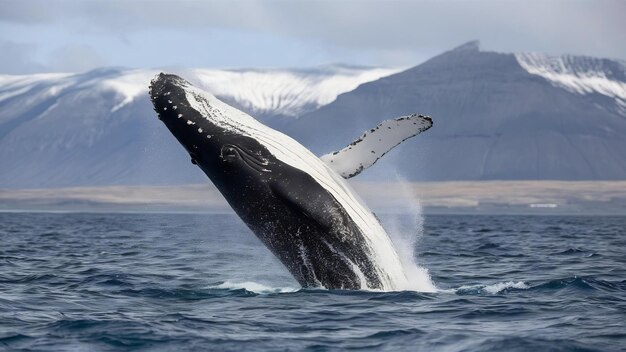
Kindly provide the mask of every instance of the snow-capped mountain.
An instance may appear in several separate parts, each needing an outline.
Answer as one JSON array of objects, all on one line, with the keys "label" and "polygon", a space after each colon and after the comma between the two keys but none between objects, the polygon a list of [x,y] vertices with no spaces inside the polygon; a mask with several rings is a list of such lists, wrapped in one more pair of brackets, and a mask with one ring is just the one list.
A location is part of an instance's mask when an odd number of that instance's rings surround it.
[{"label": "snow-capped mountain", "polygon": [[[415,112],[432,115],[434,123],[433,128],[394,151],[383,160],[388,169],[400,168],[406,178],[420,180],[546,179],[575,180],[601,180],[626,179],[626,66],[623,61],[566,55],[555,57],[538,54],[513,54],[482,51],[477,42],[471,42],[433,58],[414,68],[362,85],[352,92],[341,95],[336,101],[302,117],[288,130],[321,154],[335,149],[382,119]],[[377,171],[386,170],[378,166]]]},{"label": "snow-capped mountain", "polygon": [[591,57],[566,55],[562,56],[552,56],[536,53],[521,53],[515,55],[518,62],[528,73],[544,78],[556,87],[562,88],[573,93],[584,95],[600,94],[615,100],[615,104],[622,115],[626,115],[626,62],[595,58]]},{"label": "snow-capped mountain", "polygon": [[[0,187],[39,187],[102,184],[176,184],[190,182],[203,182],[204,178],[188,163],[187,156],[156,118],[149,101],[147,92],[149,82],[159,71],[153,70],[105,68],[79,74],[42,74],[22,76],[0,76]],[[310,69],[286,70],[240,70],[236,71],[200,69],[172,70],[194,83],[214,93],[222,99],[267,122],[272,120],[278,123],[286,117],[291,118],[333,101],[340,94],[355,88],[360,84],[397,71],[389,69],[340,66],[336,65]]]},{"label": "snow-capped mountain", "polygon": [[240,70],[234,71],[199,69],[193,70],[187,76],[192,77],[193,82],[204,89],[252,114],[253,116],[270,117],[282,116],[295,117],[314,110],[335,100],[339,94],[351,91],[362,83],[369,82],[400,71],[399,69],[379,68],[368,68],[340,65],[334,65],[311,69],[287,70]]},{"label": "snow-capped mountain", "polygon": [[[626,66],[623,61],[572,56],[551,57],[540,54],[512,54],[481,51],[476,43],[469,43],[407,70],[331,66],[314,69],[286,70],[222,70],[192,69],[172,70],[230,103],[287,132],[319,154],[339,149],[382,120],[415,112],[432,115],[434,127],[391,152],[359,178],[381,177],[386,171],[400,169],[404,178],[412,180],[474,180],[529,179],[592,180],[626,179]],[[79,74],[43,74],[23,76],[0,76],[0,188],[24,188],[114,184],[149,185],[207,183],[207,178],[190,162],[187,154],[157,119],[147,96],[147,85],[158,70],[106,68]]]},{"label": "snow-capped mountain", "polygon": [[[256,116],[267,117],[285,116],[294,117],[316,109],[335,100],[338,95],[355,89],[359,85],[398,72],[400,69],[362,67],[342,65],[328,65],[322,67],[307,69],[227,70],[205,69],[175,69],[167,71],[181,75],[196,85]],[[114,93],[117,104],[113,107],[113,111],[120,109],[134,100],[147,94],[147,83],[162,70],[135,69],[100,69],[84,74],[39,74],[20,76],[0,75],[0,104],[8,98],[28,95],[27,101],[59,97],[64,91],[86,89]],[[47,86],[39,92],[36,87]],[[36,96],[27,93],[38,91]]]}]

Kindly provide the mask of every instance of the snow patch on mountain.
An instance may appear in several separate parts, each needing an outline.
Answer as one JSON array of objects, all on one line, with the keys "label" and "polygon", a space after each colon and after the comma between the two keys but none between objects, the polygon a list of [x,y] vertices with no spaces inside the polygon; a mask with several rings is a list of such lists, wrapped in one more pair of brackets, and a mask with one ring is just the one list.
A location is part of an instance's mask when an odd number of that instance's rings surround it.
[{"label": "snow patch on mountain", "polygon": [[596,93],[615,98],[617,105],[623,108],[626,104],[626,83],[623,79],[626,75],[626,65],[616,61],[589,57],[565,55],[561,56],[551,56],[535,53],[520,53],[515,55],[518,62],[528,73],[543,77],[556,86],[577,94],[587,94]]},{"label": "snow patch on mountain", "polygon": [[155,70],[129,70],[118,76],[102,80],[100,85],[106,89],[112,90],[118,94],[121,99],[111,110],[111,112],[115,112],[126,105],[131,103],[136,98],[141,95],[146,96],[147,94],[147,83],[159,72]]},{"label": "snow patch on mountain", "polygon": [[[335,100],[338,95],[353,90],[361,84],[398,72],[400,69],[375,68],[340,66],[328,66],[320,68],[291,70],[283,69],[255,70],[181,69],[172,71],[217,96],[233,101],[252,114],[257,114],[293,117],[318,108]],[[30,98],[43,99],[58,96],[67,88],[87,89],[94,91],[113,92],[116,96],[111,112],[116,111],[133,102],[136,98],[147,95],[147,84],[161,70],[135,69],[118,69],[108,70],[104,69],[99,72],[94,71],[84,74],[42,74],[18,76],[0,75],[0,102],[21,95],[26,95],[35,87],[43,88]]]},{"label": "snow patch on mountain", "polygon": [[339,94],[351,91],[363,83],[369,82],[399,72],[399,69],[346,67],[342,66],[330,66],[323,70],[260,70],[234,71],[199,69],[192,70],[191,81],[201,86],[216,96],[227,97],[240,103],[249,111],[263,114],[272,113],[288,116],[298,116],[306,110],[313,110],[333,102]]},{"label": "snow patch on mountain", "polygon": [[43,92],[43,97],[48,97],[56,95],[60,91],[73,83],[67,79],[72,76],[72,74],[62,73],[48,73],[44,74],[18,75],[0,75],[0,102],[26,93],[39,84],[44,84],[48,85],[47,89]]}]

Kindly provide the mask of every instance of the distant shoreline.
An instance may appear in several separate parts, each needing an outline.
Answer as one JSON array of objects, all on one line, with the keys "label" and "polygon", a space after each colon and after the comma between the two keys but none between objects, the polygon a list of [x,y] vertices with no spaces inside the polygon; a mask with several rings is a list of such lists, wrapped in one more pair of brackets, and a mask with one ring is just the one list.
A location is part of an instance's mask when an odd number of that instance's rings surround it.
[{"label": "distant shoreline", "polygon": [[[462,181],[440,182],[351,182],[355,190],[376,213],[416,213],[421,209],[424,214],[520,214],[553,215],[575,214],[582,215],[626,215],[626,181]],[[169,213],[228,213],[232,211],[218,191],[210,184],[174,186],[104,186],[37,189],[0,189],[0,212],[60,212]]]}]

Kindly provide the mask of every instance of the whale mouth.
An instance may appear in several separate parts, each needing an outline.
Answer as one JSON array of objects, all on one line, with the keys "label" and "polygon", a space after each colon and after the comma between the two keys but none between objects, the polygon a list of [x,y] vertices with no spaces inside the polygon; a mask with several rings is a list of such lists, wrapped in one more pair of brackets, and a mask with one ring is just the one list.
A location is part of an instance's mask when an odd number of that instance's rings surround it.
[{"label": "whale mouth", "polygon": [[177,109],[184,105],[180,98],[186,87],[191,85],[189,82],[178,76],[171,74],[159,73],[151,80],[148,93],[154,109],[159,120],[165,121],[172,121],[183,116]]},{"label": "whale mouth", "polygon": [[227,162],[233,162],[236,160],[242,160],[246,166],[247,166],[258,172],[271,172],[271,170],[264,168],[269,164],[268,160],[263,157],[238,146],[233,144],[227,144],[221,147],[220,157]]},{"label": "whale mouth", "polygon": [[167,89],[174,87],[183,88],[191,85],[188,81],[176,75],[172,74],[168,74],[161,72],[154,77],[151,81],[149,87],[149,94],[152,101],[159,97],[164,95],[168,95],[169,90]]}]

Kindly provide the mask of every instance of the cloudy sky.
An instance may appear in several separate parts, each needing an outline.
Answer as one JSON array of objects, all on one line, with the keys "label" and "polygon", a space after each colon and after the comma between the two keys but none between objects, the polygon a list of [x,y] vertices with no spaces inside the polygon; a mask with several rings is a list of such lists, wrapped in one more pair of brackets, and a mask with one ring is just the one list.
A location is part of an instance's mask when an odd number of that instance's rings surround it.
[{"label": "cloudy sky", "polygon": [[0,73],[14,74],[59,71],[82,71],[102,66],[247,68],[254,67],[301,67],[335,63],[396,67],[412,66],[430,57],[471,40],[480,40],[483,49],[497,51],[534,51],[555,54],[567,53],[626,59],[626,1],[528,0],[475,1],[471,0],[395,1],[240,1],[74,0],[0,0]]}]

